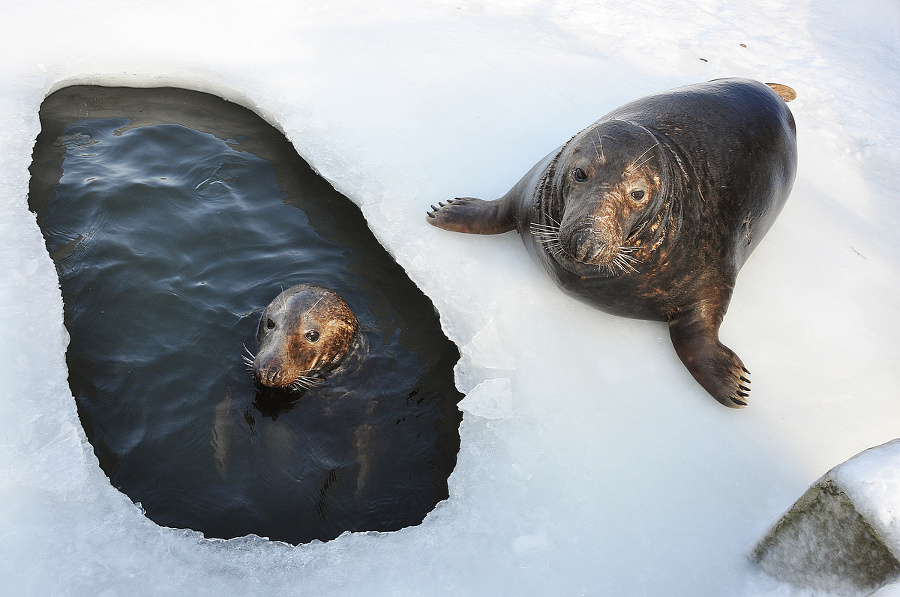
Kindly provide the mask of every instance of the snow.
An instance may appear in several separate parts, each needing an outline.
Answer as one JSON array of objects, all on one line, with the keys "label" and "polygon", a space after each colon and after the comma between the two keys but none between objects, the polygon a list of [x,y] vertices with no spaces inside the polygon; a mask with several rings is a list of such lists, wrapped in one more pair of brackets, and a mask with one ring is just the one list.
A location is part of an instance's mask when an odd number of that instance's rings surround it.
[{"label": "snow", "polygon": [[[224,595],[287,591],[291,594],[624,595],[789,594],[788,589],[754,573],[746,556],[767,528],[824,472],[866,448],[893,440],[900,429],[897,363],[900,359],[900,157],[900,6],[890,0],[761,2],[726,0],[581,0],[259,2],[98,0],[90,3],[4,2],[0,24],[0,145],[0,557],[1,593],[13,595]],[[249,107],[281,129],[315,168],[362,207],[375,233],[438,307],[446,333],[463,349],[457,383],[467,392],[459,463],[450,480],[450,496],[419,526],[392,533],[345,534],[335,541],[293,547],[256,538],[211,542],[190,531],[157,527],[106,481],[80,426],[66,378],[62,305],[55,272],[26,201],[31,150],[39,129],[38,110],[46,94],[69,84],[170,85],[211,92]],[[741,273],[721,335],[754,373],[750,408],[728,411],[706,395],[677,360],[663,325],[608,316],[563,295],[530,260],[517,236],[472,237],[431,229],[423,219],[428,204],[455,196],[498,197],[550,150],[612,108],[646,94],[728,75],[789,84],[799,93],[791,107],[798,125],[800,168],[793,194],[778,221]]]},{"label": "snow", "polygon": [[830,475],[844,491],[853,503],[856,509],[875,530],[892,552],[895,558],[900,558],[900,439],[865,451],[833,470]]}]

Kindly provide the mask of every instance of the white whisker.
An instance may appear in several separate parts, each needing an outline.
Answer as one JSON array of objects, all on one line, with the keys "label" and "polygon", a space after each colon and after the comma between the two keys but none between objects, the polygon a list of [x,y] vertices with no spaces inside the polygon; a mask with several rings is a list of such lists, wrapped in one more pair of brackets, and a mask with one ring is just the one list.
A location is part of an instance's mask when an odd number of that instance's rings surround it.
[{"label": "white whisker", "polygon": [[308,309],[303,313],[302,319],[305,320],[310,312],[324,299],[324,296],[322,296]]},{"label": "white whisker", "polygon": [[321,384],[324,380],[320,378],[312,377],[302,375],[292,383],[290,387],[296,391],[309,389],[314,386]]},{"label": "white whisker", "polygon": [[565,253],[559,238],[559,225],[548,213],[543,214],[553,224],[531,223],[529,227],[532,234],[536,242],[544,247],[545,250],[555,258],[558,258]]},{"label": "white whisker", "polygon": [[559,222],[555,220],[549,212],[544,212],[544,216],[550,224],[543,224],[546,226],[555,228],[559,228],[560,226]]},{"label": "white whisker", "polygon": [[656,146],[652,145],[636,158],[628,168],[628,169],[633,170],[639,168],[645,164],[652,158],[652,154],[638,164],[639,161],[650,151]]}]

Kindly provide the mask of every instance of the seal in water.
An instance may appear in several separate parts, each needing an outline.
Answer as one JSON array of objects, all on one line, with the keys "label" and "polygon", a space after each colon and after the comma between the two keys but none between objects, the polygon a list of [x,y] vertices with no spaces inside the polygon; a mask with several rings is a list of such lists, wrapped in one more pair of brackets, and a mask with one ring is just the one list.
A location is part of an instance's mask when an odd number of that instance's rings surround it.
[{"label": "seal in water", "polygon": [[621,316],[667,321],[676,352],[696,380],[723,405],[740,408],[747,405],[749,373],[737,355],[718,340],[718,331],[732,294],[737,273],[783,207],[794,181],[797,161],[796,128],[786,102],[796,96],[791,88],[742,79],[724,79],[680,88],[637,100],[610,112],[539,162],[503,197],[493,202],[463,197],[433,206],[426,218],[430,224],[452,231],[492,235],[517,229],[529,250],[563,289],[605,311]]},{"label": "seal in water", "polygon": [[361,354],[365,350],[357,319],[350,308],[336,292],[315,284],[300,284],[283,291],[263,311],[257,330],[258,353],[245,358],[256,382],[260,387],[292,391],[305,390],[324,381],[324,373],[336,374],[349,359],[344,359],[349,354]]}]

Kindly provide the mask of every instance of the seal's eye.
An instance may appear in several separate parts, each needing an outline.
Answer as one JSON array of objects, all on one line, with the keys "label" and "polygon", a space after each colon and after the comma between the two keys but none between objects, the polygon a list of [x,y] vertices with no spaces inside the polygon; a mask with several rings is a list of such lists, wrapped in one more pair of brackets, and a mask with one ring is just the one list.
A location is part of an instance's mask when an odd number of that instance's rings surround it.
[{"label": "seal's eye", "polygon": [[635,190],[630,193],[630,194],[633,200],[639,201],[643,199],[646,193],[642,190]]},{"label": "seal's eye", "polygon": [[574,179],[578,182],[584,182],[588,178],[586,173],[583,169],[579,168],[574,168],[573,175]]},{"label": "seal's eye", "polygon": [[314,330],[310,330],[305,333],[305,335],[306,339],[310,342],[316,342],[320,337],[320,335],[318,331]]},{"label": "seal's eye", "polygon": [[275,323],[271,318],[267,318],[266,325],[266,329],[271,330],[275,328]]}]

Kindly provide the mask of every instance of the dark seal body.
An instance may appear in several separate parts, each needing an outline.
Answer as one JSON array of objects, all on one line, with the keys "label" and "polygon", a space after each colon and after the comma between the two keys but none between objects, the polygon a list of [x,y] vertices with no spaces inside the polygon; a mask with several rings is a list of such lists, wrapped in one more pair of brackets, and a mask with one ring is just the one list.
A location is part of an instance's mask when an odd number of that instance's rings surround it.
[{"label": "dark seal body", "polygon": [[797,162],[795,122],[783,98],[769,86],[747,79],[723,79],[673,90],[636,100],[607,114],[538,163],[502,198],[493,202],[469,198],[455,199],[427,214],[429,223],[452,231],[491,234],[517,229],[528,249],[563,289],[603,310],[620,316],[667,321],[675,350],[694,377],[714,397],[727,406],[744,407],[749,393],[747,372],[739,358],[718,340],[718,330],[728,306],[738,271],[774,221],[791,191]]}]

